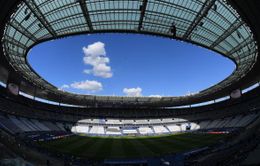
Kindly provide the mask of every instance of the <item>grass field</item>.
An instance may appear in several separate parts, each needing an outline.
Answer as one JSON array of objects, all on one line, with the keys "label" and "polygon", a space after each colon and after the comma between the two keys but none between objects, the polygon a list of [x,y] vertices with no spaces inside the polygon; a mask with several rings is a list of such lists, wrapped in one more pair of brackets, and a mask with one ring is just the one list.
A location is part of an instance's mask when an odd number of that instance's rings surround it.
[{"label": "grass field", "polygon": [[195,148],[202,147],[215,143],[219,140],[225,136],[221,135],[197,134],[187,133],[185,134],[172,135],[164,136],[140,137],[113,137],[115,138],[107,137],[96,137],[76,136],[72,136],[67,138],[51,141],[38,143],[43,147],[53,152],[57,152],[69,154],[80,157],[97,159],[120,158],[153,157],[168,154],[176,153],[190,150]]}]

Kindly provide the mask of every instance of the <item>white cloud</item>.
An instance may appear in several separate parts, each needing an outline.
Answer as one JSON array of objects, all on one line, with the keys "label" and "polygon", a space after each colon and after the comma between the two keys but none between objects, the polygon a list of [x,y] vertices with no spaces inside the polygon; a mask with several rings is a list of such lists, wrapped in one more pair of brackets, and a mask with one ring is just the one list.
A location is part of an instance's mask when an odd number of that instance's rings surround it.
[{"label": "white cloud", "polygon": [[92,81],[86,80],[87,81],[75,82],[70,85],[70,86],[75,89],[86,90],[93,91],[91,92],[99,91],[103,89],[103,87],[102,83],[96,81]]},{"label": "white cloud", "polygon": [[86,74],[91,74],[92,72],[92,70],[88,69],[86,69],[82,72]]},{"label": "white cloud", "polygon": [[87,55],[95,56],[106,55],[105,46],[105,44],[101,42],[95,42],[95,43],[88,45],[87,49],[85,46],[83,49],[84,53]]},{"label": "white cloud", "polygon": [[110,61],[110,60],[106,55],[105,44],[101,42],[96,42],[92,44],[91,44],[86,47],[83,47],[84,56],[83,60],[85,64],[90,65],[93,67],[90,71],[89,69],[82,71],[87,74],[92,74],[95,76],[105,78],[111,78],[113,75],[111,67],[108,65]]},{"label": "white cloud", "polygon": [[123,89],[123,93],[127,94],[126,95],[126,96],[133,97],[138,97],[142,96],[142,89],[139,87],[135,88],[125,88]]},{"label": "white cloud", "polygon": [[151,95],[148,97],[153,97],[160,98],[163,96],[159,95]]},{"label": "white cloud", "polygon": [[105,65],[107,64],[101,64],[94,66],[93,70],[93,74],[96,76],[98,76],[104,78],[111,78],[113,74],[112,75],[111,68],[112,67]]},{"label": "white cloud", "polygon": [[70,88],[70,86],[66,84],[62,85],[59,89],[58,87],[58,90],[62,90]]}]

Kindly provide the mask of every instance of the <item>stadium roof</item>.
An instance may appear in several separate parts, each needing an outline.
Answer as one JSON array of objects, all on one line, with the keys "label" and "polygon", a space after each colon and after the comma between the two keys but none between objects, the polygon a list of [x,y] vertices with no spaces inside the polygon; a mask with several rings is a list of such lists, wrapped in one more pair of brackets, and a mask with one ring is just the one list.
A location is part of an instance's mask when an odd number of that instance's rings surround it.
[{"label": "stadium roof", "polygon": [[[225,0],[136,0],[50,0],[24,0],[16,2],[16,7],[7,21],[2,39],[2,45],[4,54],[10,65],[14,70],[22,75],[21,89],[29,83],[38,89],[36,92],[30,88],[24,88],[28,94],[37,94],[37,96],[55,101],[63,100],[65,103],[84,105],[91,103],[115,103],[146,104],[177,105],[183,102],[188,102],[192,99],[197,99],[214,94],[228,87],[244,78],[251,70],[257,61],[258,51],[257,43],[254,35],[249,27],[234,8]],[[27,54],[30,49],[41,42],[79,34],[102,33],[109,33],[111,32],[136,33],[154,35],[170,38],[187,42],[213,50],[232,60],[236,63],[236,69],[230,76],[221,82],[209,88],[191,96],[153,98],[155,97],[129,97],[82,95],[74,94],[58,90],[58,88],[52,85],[42,78],[32,69],[27,61]],[[231,92],[226,92],[226,95]]]}]

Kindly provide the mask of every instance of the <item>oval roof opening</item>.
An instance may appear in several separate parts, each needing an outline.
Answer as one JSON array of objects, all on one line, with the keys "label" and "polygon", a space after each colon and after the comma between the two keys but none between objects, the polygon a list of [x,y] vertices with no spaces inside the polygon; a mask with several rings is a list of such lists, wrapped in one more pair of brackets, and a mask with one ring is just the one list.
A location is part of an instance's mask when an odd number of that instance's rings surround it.
[{"label": "oval roof opening", "polygon": [[183,96],[195,93],[208,88],[227,78],[235,70],[235,64],[230,60],[213,51],[187,43],[160,37],[155,37],[146,35],[126,34],[94,34],[92,35],[83,35],[45,42],[34,47],[29,53],[27,58],[33,69],[42,77],[55,86],[62,90],[74,93],[84,94],[116,96],[150,96],[154,97],[167,96]]}]

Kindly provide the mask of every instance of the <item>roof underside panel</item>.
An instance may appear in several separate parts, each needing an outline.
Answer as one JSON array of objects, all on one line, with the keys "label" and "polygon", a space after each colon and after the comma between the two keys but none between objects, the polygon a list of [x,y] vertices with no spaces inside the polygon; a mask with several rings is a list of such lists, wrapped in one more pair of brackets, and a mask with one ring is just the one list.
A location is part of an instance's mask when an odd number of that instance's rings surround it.
[{"label": "roof underside panel", "polygon": [[[250,29],[233,8],[224,0],[140,0],[64,0],[60,1],[38,0],[25,0],[19,4],[6,25],[5,32],[3,39],[3,46],[5,55],[15,69],[21,73],[25,79],[31,82],[37,86],[49,92],[69,97],[74,95],[65,92],[61,92],[55,87],[51,85],[32,70],[26,60],[26,54],[32,46],[46,40],[57,39],[61,37],[76,34],[81,34],[107,32],[117,32],[140,33],[155,35],[183,40],[215,51],[235,61],[238,66],[231,76],[216,85],[193,96],[198,97],[213,93],[226,87],[245,76],[255,64],[257,57],[257,48],[256,43]],[[144,98],[140,99],[124,97],[90,96],[77,95],[77,98],[82,101],[87,100],[119,102],[155,102],[164,101],[165,98]],[[172,102],[183,98],[172,97],[166,100]]]}]

